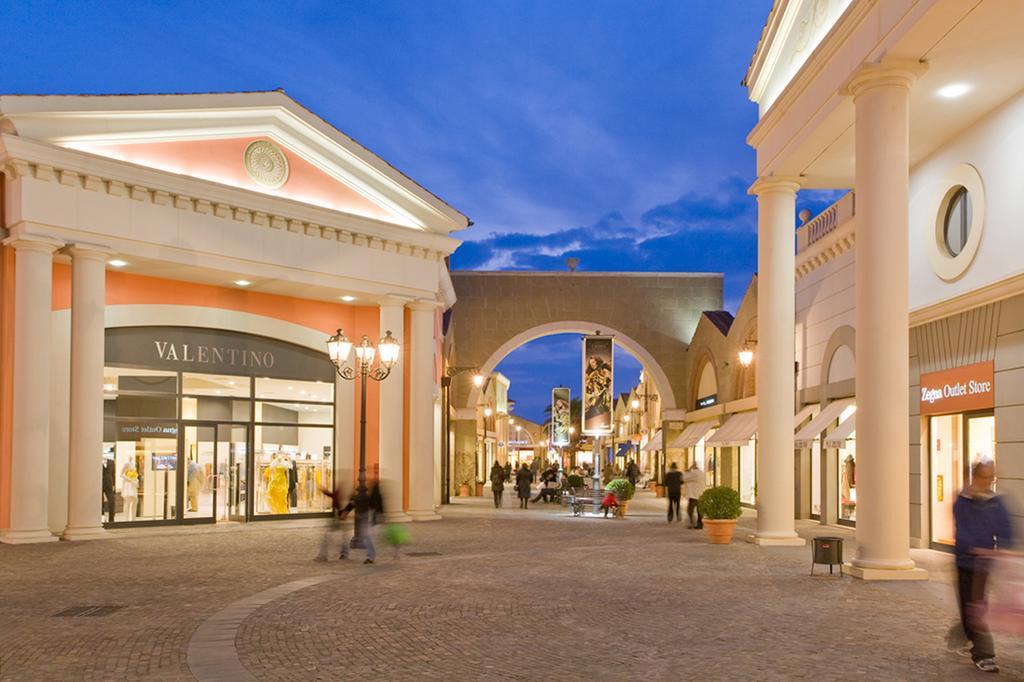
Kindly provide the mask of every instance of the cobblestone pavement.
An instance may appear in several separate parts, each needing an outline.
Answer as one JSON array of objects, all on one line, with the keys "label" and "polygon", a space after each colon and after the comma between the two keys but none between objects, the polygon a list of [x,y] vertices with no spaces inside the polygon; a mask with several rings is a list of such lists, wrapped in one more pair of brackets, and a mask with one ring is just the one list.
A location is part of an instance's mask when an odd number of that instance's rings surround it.
[{"label": "cobblestone pavement", "polygon": [[[490,510],[480,501],[446,507],[444,522],[411,525],[414,543],[398,561],[384,550],[374,567],[356,561],[313,563],[321,528],[314,524],[271,524],[164,531],[123,531],[110,541],[0,547],[0,571],[5,578],[0,607],[0,679],[194,679],[186,658],[190,638],[203,621],[239,600],[294,580],[326,575],[327,580],[267,603],[241,621],[234,644],[240,661],[259,679],[561,679],[565,678],[774,680],[791,679],[966,679],[985,675],[945,649],[944,634],[954,615],[949,557],[931,551],[914,552],[932,573],[932,581],[917,583],[871,583],[836,577],[809,577],[809,548],[762,548],[737,540],[729,547],[707,545],[701,533],[665,523],[660,499],[638,498],[626,519],[573,518],[552,508]],[[1024,642],[998,639],[1003,679],[1024,679]],[[105,604],[124,607],[108,615],[54,617],[68,607]],[[806,524],[800,531],[822,534],[822,528]]]}]

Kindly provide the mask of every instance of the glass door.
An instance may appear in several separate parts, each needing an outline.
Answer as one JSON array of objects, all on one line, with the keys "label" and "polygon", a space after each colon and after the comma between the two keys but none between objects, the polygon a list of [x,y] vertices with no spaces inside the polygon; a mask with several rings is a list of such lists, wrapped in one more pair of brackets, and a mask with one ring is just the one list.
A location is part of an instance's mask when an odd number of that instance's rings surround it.
[{"label": "glass door", "polygon": [[222,502],[218,518],[223,520],[242,521],[247,520],[248,480],[248,456],[249,428],[244,425],[220,424],[218,428],[218,458],[217,497]]},{"label": "glass door", "polygon": [[218,456],[218,427],[214,424],[183,423],[183,442],[184,464],[182,472],[183,486],[183,498],[182,502],[183,518],[187,520],[214,520],[217,501],[217,491],[216,476]]}]

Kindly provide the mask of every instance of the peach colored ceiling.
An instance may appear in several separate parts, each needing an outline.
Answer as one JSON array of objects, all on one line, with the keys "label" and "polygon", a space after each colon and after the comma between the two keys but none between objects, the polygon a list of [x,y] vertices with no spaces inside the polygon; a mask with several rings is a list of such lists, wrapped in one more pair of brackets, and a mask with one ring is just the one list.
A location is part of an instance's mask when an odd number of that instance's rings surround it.
[{"label": "peach colored ceiling", "polygon": [[282,145],[278,144],[287,157],[290,172],[288,181],[279,189],[269,189],[254,182],[244,168],[243,155],[248,144],[263,137],[245,137],[213,140],[111,144],[76,143],[73,147],[89,152],[167,171],[196,177],[259,192],[283,197],[349,213],[395,223],[396,216],[320,170]]}]

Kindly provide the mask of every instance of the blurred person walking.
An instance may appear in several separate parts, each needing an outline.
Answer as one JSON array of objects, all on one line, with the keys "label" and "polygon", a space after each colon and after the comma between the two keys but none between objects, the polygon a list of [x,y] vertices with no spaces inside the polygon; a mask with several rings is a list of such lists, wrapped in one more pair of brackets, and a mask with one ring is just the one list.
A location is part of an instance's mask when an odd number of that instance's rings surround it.
[{"label": "blurred person walking", "polygon": [[347,540],[342,533],[344,520],[348,514],[343,509],[343,492],[340,484],[332,490],[327,488],[322,488],[321,492],[331,500],[331,518],[320,541],[320,550],[315,560],[323,562],[328,561],[328,552],[330,544],[337,544],[340,536],[341,544],[339,550],[339,558],[345,558]]},{"label": "blurred person walking", "polygon": [[525,463],[523,463],[516,475],[516,487],[520,503],[520,508],[527,510],[531,492],[531,485],[533,481],[533,475],[527,467]]},{"label": "blurred person walking", "polygon": [[[703,520],[698,502],[700,497],[704,490],[706,485],[704,472],[698,468],[695,462],[683,475],[683,483],[685,484],[688,498],[688,508],[687,512],[689,521],[688,527],[692,529],[703,529]],[[694,513],[696,510],[696,524],[694,524]]]},{"label": "blurred person walking", "polygon": [[676,522],[681,521],[681,497],[683,482],[683,473],[678,470],[678,466],[676,462],[672,462],[670,466],[670,471],[666,473],[664,478],[668,501],[668,510],[667,519],[670,524],[674,518]]},{"label": "blurred person walking", "polygon": [[[1013,542],[1013,531],[1009,513],[1001,497],[992,491],[995,475],[994,462],[982,460],[971,465],[971,482],[963,489],[953,505],[955,528],[955,553],[957,573],[957,596],[963,630],[970,645],[969,654],[978,669],[985,672],[998,673],[999,669],[995,661],[994,643],[985,618],[987,586],[991,559],[987,554],[997,549],[1009,549]],[[966,647],[962,653],[968,654]]]},{"label": "blurred person walking", "polygon": [[496,461],[492,467],[490,474],[490,479],[495,508],[499,508],[502,506],[504,487],[505,476],[502,468]]}]

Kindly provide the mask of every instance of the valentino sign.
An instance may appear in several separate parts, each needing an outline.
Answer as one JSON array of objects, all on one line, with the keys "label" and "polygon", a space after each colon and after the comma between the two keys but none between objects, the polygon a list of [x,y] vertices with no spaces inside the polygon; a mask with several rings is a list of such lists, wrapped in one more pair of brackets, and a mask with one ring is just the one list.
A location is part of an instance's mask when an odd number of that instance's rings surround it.
[{"label": "valentino sign", "polygon": [[992,408],[994,404],[994,363],[989,361],[943,371],[922,374],[920,381],[920,410],[922,415],[964,412]]},{"label": "valentino sign", "polygon": [[165,361],[184,362],[192,363],[225,365],[232,367],[242,367],[271,369],[276,361],[272,351],[255,351],[250,349],[201,345],[191,345],[187,343],[178,344],[168,341],[153,340],[159,360]]}]

